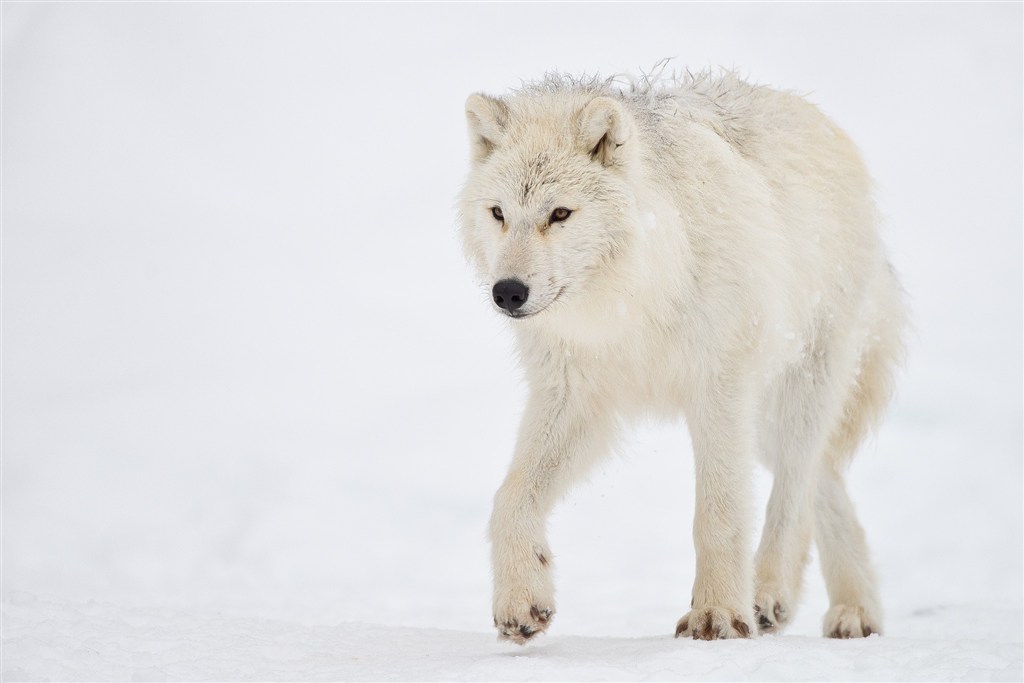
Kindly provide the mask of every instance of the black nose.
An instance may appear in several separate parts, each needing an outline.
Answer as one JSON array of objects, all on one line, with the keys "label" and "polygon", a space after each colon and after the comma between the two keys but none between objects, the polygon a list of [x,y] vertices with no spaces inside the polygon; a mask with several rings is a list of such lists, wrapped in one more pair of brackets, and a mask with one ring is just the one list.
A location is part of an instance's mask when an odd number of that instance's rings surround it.
[{"label": "black nose", "polygon": [[527,300],[529,290],[527,286],[518,280],[512,279],[505,279],[497,282],[494,286],[492,292],[494,302],[501,308],[505,309],[511,313],[520,308]]}]

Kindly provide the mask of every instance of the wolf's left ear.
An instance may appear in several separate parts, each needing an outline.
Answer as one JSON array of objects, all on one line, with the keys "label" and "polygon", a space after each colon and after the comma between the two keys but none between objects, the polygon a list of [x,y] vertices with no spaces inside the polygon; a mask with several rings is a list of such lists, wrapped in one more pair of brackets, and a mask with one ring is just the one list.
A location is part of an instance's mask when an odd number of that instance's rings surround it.
[{"label": "wolf's left ear", "polygon": [[579,114],[579,138],[582,149],[606,166],[620,165],[631,150],[628,148],[635,144],[636,129],[632,117],[616,99],[602,96],[594,99]]},{"label": "wolf's left ear", "polygon": [[481,161],[490,155],[503,136],[508,122],[508,107],[503,101],[481,94],[473,94],[468,97],[465,108],[473,157],[475,161]]}]

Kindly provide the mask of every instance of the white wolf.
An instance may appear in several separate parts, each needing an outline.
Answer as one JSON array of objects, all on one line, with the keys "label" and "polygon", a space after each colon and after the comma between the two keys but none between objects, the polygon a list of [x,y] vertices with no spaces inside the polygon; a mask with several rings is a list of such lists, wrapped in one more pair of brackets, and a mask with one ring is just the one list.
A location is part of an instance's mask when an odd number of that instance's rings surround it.
[{"label": "white wolf", "polygon": [[[508,476],[496,494],[490,526],[494,581],[493,616],[501,637],[520,643],[547,629],[555,610],[551,553],[545,536],[546,519],[558,499],[609,449],[622,423],[645,413],[686,419],[693,443],[696,475],[695,574],[690,611],[677,622],[676,635],[705,639],[748,637],[782,628],[793,614],[812,537],[817,541],[831,605],[824,619],[824,635],[845,638],[880,633],[882,616],[868,551],[841,474],[865,433],[880,416],[891,392],[894,369],[902,353],[903,294],[880,242],[870,180],[854,144],[831,120],[799,96],[749,84],[726,72],[621,88],[613,81],[550,76],[503,99],[474,94],[465,103],[474,158],[459,204],[465,246],[500,311],[512,321],[530,392]],[[751,469],[759,458],[775,475],[760,547],[752,553]]]}]

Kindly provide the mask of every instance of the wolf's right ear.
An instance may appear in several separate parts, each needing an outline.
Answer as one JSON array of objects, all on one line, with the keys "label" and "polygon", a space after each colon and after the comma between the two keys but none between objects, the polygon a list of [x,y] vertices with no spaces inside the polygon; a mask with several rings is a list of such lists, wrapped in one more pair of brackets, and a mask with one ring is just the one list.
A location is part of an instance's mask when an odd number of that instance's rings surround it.
[{"label": "wolf's right ear", "polygon": [[473,157],[475,161],[481,161],[489,156],[502,138],[508,122],[508,107],[503,101],[481,94],[473,94],[468,97],[465,108]]}]

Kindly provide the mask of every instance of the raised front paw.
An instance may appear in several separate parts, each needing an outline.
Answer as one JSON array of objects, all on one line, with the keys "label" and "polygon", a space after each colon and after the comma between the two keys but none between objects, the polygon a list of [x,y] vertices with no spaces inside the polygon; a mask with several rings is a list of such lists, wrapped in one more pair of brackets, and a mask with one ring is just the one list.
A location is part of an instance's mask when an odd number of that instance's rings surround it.
[{"label": "raised front paw", "polygon": [[823,632],[826,637],[842,639],[866,637],[876,633],[881,635],[881,625],[879,620],[868,615],[863,607],[852,605],[840,605],[832,606],[824,617]]},{"label": "raised front paw", "polygon": [[494,616],[494,624],[499,633],[499,639],[506,640],[523,645],[534,636],[545,631],[554,615],[553,607],[531,604],[528,609],[516,612],[512,611],[505,611]]},{"label": "raised front paw", "polygon": [[493,618],[500,638],[522,645],[539,633],[546,631],[555,613],[554,589],[549,550],[543,542],[528,543],[517,539],[504,542],[495,542],[493,548],[494,571]]},{"label": "raised front paw", "polygon": [[677,622],[675,637],[692,637],[693,639],[710,640],[733,638],[750,638],[757,633],[751,626],[751,618],[731,608],[711,607],[695,608]]}]

